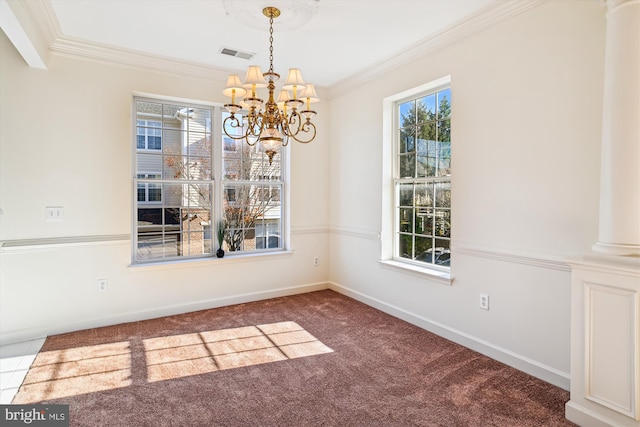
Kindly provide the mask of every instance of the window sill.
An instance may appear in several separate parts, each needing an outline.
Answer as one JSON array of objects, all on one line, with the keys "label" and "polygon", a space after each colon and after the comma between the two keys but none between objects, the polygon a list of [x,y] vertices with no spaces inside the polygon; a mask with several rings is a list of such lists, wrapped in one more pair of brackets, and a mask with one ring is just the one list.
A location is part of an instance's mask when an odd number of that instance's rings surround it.
[{"label": "window sill", "polygon": [[294,255],[294,250],[282,250],[282,251],[251,253],[232,255],[227,254],[222,258],[212,257],[183,259],[153,262],[132,264],[128,267],[130,271],[158,270],[197,267],[207,267],[221,265],[227,265],[235,263],[243,263],[259,261],[264,261],[266,257],[267,259],[288,258]]},{"label": "window sill", "polygon": [[380,263],[383,268],[401,272],[412,275],[435,282],[446,285],[452,285],[453,280],[450,271],[446,271],[423,267],[402,262],[393,260],[379,260]]}]

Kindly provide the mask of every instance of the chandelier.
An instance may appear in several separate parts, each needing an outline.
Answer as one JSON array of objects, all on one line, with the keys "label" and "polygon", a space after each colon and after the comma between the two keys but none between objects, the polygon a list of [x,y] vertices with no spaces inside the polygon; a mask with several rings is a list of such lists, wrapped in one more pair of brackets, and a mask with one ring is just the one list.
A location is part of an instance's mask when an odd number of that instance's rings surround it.
[{"label": "chandelier", "polygon": [[[310,143],[316,137],[316,125],[311,121],[317,112],[311,110],[310,104],[319,101],[313,84],[308,84],[303,81],[300,70],[296,68],[290,68],[287,78],[279,93],[277,101],[273,98],[276,89],[275,82],[281,77],[273,70],[273,21],[281,14],[280,10],[274,7],[265,7],[262,12],[269,20],[270,45],[269,50],[269,70],[263,74],[259,66],[248,66],[244,83],[241,82],[238,75],[230,74],[223,95],[231,97],[231,103],[223,105],[231,113],[223,122],[224,134],[235,140],[244,140],[250,147],[260,142],[271,164],[274,156],[282,146],[287,146],[290,138],[301,143]],[[266,102],[258,96],[257,89],[266,87],[268,91]],[[236,99],[246,95],[244,99],[238,103]]]}]

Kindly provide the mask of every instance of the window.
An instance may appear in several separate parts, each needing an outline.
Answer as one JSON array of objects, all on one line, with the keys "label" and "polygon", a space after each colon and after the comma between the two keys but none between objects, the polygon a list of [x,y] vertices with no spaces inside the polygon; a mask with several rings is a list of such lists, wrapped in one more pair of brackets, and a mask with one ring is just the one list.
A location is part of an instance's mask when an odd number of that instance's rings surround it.
[{"label": "window", "polygon": [[137,120],[137,149],[142,150],[162,150],[162,122],[154,120]]},{"label": "window", "polygon": [[448,269],[450,265],[451,215],[451,97],[450,86],[440,86],[417,96],[397,101],[394,105],[394,142],[395,146],[394,201],[394,259],[435,268]]},{"label": "window", "polygon": [[138,173],[137,176],[138,180],[137,191],[137,202],[162,202],[162,190],[160,185],[149,181],[162,178],[160,174]]},{"label": "window", "polygon": [[228,254],[266,250],[282,249],[282,203],[280,197],[284,184],[281,178],[281,156],[276,154],[271,165],[259,144],[253,147],[240,140],[224,139],[221,124],[225,113],[218,107],[169,102],[147,98],[134,98],[135,146],[134,167],[134,202],[133,263],[143,263],[191,258],[212,257],[217,247],[211,227],[223,220],[229,230],[222,247]]}]

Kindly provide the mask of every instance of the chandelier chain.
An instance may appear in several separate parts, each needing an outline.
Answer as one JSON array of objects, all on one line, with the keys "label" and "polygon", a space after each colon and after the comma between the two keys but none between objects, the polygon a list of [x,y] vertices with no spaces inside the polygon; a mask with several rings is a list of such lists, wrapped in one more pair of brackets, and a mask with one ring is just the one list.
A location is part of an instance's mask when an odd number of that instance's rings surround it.
[{"label": "chandelier chain", "polygon": [[270,36],[269,40],[270,44],[270,57],[269,55],[270,65],[269,72],[273,73],[274,72],[273,67],[273,25],[274,19],[272,14],[269,21],[270,23]]}]

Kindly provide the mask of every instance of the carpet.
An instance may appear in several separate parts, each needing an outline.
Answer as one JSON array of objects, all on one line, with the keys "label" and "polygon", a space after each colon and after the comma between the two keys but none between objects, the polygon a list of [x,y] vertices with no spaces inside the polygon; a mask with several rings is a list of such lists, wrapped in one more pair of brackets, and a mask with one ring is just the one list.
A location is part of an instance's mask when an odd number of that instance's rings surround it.
[{"label": "carpet", "polygon": [[564,405],[569,398],[568,392],[331,290],[315,292],[58,335],[47,338],[12,403],[70,404],[70,426],[389,426],[506,426],[511,427],[574,426],[564,418]]}]

